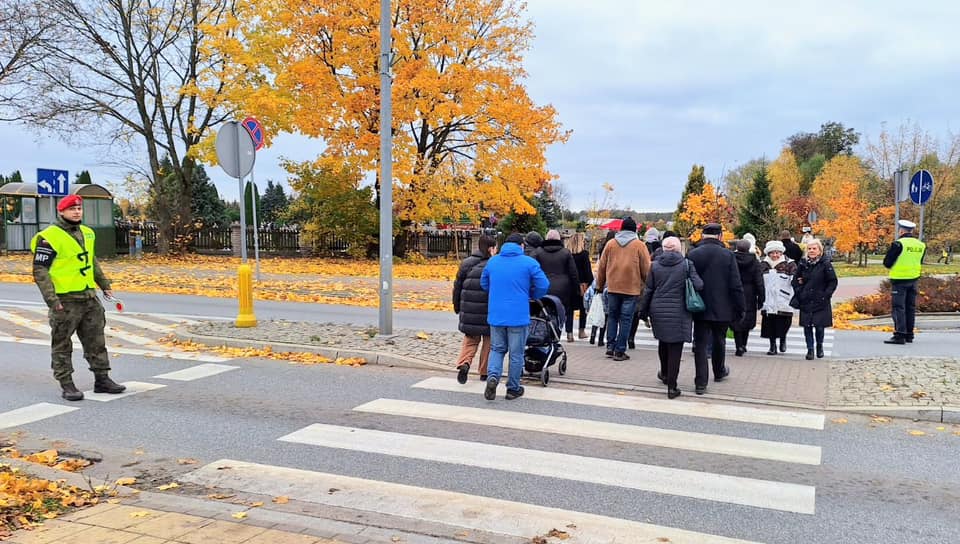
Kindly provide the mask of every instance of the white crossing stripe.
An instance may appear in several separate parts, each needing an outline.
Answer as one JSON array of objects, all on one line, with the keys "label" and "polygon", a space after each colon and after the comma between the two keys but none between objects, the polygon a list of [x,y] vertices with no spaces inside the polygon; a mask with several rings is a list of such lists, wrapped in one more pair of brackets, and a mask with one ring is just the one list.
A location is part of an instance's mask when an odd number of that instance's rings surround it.
[{"label": "white crossing stripe", "polygon": [[0,414],[0,429],[5,429],[22,425],[78,410],[79,408],[47,403],[38,403],[32,405],[1,413]]},{"label": "white crossing stripe", "polygon": [[[661,413],[750,423],[822,430],[826,421],[824,415],[810,412],[780,410],[694,401],[679,402],[672,400],[647,398],[638,396],[620,395],[556,388],[526,387],[524,398],[609,408]],[[461,385],[451,378],[432,377],[411,386],[416,388],[474,394],[482,394],[486,385],[481,382],[470,382]]]},{"label": "white crossing stripe", "polygon": [[92,391],[84,391],[84,397],[85,399],[103,402],[107,402],[134,395],[140,393],[165,387],[165,385],[132,381],[122,383],[128,388],[122,393],[117,394],[95,393]]},{"label": "white crossing stripe", "polygon": [[174,325],[166,325],[148,321],[117,312],[110,311],[106,313],[108,321],[116,321],[136,326],[137,327],[158,332],[165,332],[174,328]]},{"label": "white crossing stripe", "polygon": [[[108,325],[104,330],[105,336],[114,337],[138,345],[156,344],[156,340],[127,332]],[[11,320],[22,326],[29,328],[48,336],[52,333],[49,325],[44,324],[4,312],[0,312],[0,318]],[[31,308],[26,310],[33,312],[46,314],[47,310],[38,308]],[[169,349],[164,346],[158,345],[158,349],[165,350]]]},{"label": "white crossing stripe", "polygon": [[746,541],[616,518],[460,493],[290,468],[222,459],[183,476],[178,480],[213,488],[240,490],[250,493],[274,496],[286,496],[294,500],[354,510],[371,511],[396,517],[515,537],[526,540],[559,527],[570,535],[568,542],[578,544],[640,543],[669,542],[675,544],[751,544]]},{"label": "white crossing stripe", "polygon": [[815,514],[815,488],[810,486],[754,479],[628,462],[440,438],[322,424],[314,424],[278,439],[284,441],[340,449],[375,453],[445,463],[449,463],[620,487],[665,494],[806,514]]},{"label": "white crossing stripe", "polygon": [[[170,351],[155,351],[147,349],[108,346],[109,353],[135,355],[151,358],[160,358],[218,363],[231,360],[232,359],[222,357],[192,352]],[[7,336],[0,336],[0,342],[21,343],[19,344],[50,346],[50,340],[38,339],[29,339]]]},{"label": "white crossing stripe", "polygon": [[181,381],[191,381],[204,378],[237,369],[240,367],[226,365],[214,364],[203,364],[181,370],[154,376],[154,378]]},{"label": "white crossing stripe", "polygon": [[714,453],[800,464],[819,465],[821,461],[821,448],[816,446],[647,427],[588,420],[514,412],[503,418],[503,411],[390,399],[379,399],[356,407],[356,411],[427,419],[549,433],[709,453]]}]

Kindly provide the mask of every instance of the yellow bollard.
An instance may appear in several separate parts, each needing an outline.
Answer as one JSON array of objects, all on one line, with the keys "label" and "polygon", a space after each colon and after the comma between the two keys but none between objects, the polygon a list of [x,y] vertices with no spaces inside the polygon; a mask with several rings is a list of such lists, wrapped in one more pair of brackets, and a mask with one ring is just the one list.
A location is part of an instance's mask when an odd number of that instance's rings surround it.
[{"label": "yellow bollard", "polygon": [[255,327],[257,323],[253,310],[252,274],[251,267],[246,264],[240,264],[238,271],[238,285],[239,313],[235,322],[235,326],[239,328],[244,328]]}]

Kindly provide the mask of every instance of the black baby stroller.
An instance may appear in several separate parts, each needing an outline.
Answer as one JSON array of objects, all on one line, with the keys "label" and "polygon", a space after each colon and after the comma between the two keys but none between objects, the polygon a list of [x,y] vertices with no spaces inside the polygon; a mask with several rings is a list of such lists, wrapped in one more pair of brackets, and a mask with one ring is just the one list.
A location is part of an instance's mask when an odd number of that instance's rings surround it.
[{"label": "black baby stroller", "polygon": [[529,307],[531,320],[528,330],[528,335],[524,355],[524,370],[526,374],[538,376],[544,386],[548,385],[550,377],[549,367],[558,363],[558,370],[560,375],[565,375],[567,367],[567,355],[561,343],[561,327],[565,320],[565,313],[563,304],[558,297],[548,295],[538,300],[530,300]]}]

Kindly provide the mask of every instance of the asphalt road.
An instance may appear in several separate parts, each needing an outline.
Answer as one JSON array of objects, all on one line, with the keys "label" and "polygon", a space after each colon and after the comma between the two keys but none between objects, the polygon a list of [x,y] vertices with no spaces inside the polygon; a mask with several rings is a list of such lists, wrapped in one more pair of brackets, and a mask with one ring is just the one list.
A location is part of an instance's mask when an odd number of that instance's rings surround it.
[{"label": "asphalt road", "polygon": [[[296,366],[276,361],[247,359],[219,362],[234,369],[185,382],[157,376],[199,366],[199,362],[114,354],[114,376],[118,381],[151,383],[164,387],[107,402],[88,400],[70,405],[75,411],[0,430],[0,438],[16,435],[22,444],[56,441],[60,450],[98,452],[104,460],[90,472],[104,476],[132,475],[149,485],[175,480],[198,468],[176,464],[178,458],[196,458],[202,464],[229,459],[496,498],[753,541],[777,543],[814,542],[954,542],[960,526],[955,507],[960,503],[960,475],[955,466],[960,428],[899,420],[877,423],[865,416],[826,417],[823,430],[741,421],[707,405],[710,417],[625,408],[621,403],[633,395],[606,395],[581,401],[578,392],[529,385],[530,395],[520,400],[487,402],[476,392],[467,394],[445,374],[454,391],[411,387],[427,378],[440,376],[427,371],[372,367]],[[10,411],[41,403],[65,406],[49,373],[47,346],[6,342],[0,357],[6,375],[0,386],[0,428]],[[230,301],[127,295],[128,308],[143,304],[156,313],[231,316]],[[376,310],[320,307],[296,304],[258,304],[258,317],[294,319],[376,319]],[[690,446],[664,446],[587,436],[605,423],[649,427],[626,432],[631,440],[645,440],[663,429],[706,433]],[[753,457],[766,447],[740,438],[820,447],[820,465]],[[357,411],[358,406],[380,399],[417,401],[439,410],[438,420]],[[344,428],[355,438],[335,447],[278,439],[307,432],[315,424]],[[546,422],[551,416],[570,419],[551,432],[510,428],[524,413]],[[455,420],[466,408],[495,410],[482,425]],[[701,450],[731,436],[744,452],[734,455]],[[3,286],[0,298],[35,297],[32,286]],[[78,387],[89,390],[92,378],[76,354]],[[400,433],[365,444],[360,430]],[[509,447],[479,459],[470,456],[483,445]],[[666,486],[652,487],[650,471],[666,471]],[[698,406],[696,398],[684,396],[668,406]],[[456,441],[442,443],[428,455],[428,442],[436,437]],[[810,500],[786,498],[811,491]],[[605,478],[590,475],[606,466]],[[552,394],[552,401],[533,397]],[[400,451],[371,451],[383,447]]]}]

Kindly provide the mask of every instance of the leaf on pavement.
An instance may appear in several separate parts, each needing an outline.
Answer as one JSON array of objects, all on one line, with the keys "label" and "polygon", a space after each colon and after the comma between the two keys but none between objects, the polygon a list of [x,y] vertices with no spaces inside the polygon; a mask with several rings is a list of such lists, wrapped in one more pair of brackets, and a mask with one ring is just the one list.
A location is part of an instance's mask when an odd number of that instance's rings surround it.
[{"label": "leaf on pavement", "polygon": [[915,399],[919,399],[929,396],[927,395],[929,394],[924,391],[920,390],[913,392],[910,396]]},{"label": "leaf on pavement", "polygon": [[128,486],[133,484],[136,483],[136,478],[130,477],[124,477],[126,478],[121,478],[116,481],[116,485],[121,486]]},{"label": "leaf on pavement", "polygon": [[917,430],[912,430],[907,433],[911,435],[912,436],[924,436],[927,434],[923,431]]},{"label": "leaf on pavement", "polygon": [[130,517],[133,518],[142,518],[146,517],[150,515],[150,511],[136,511],[138,512],[134,512],[130,513]]},{"label": "leaf on pavement", "polygon": [[888,423],[892,420],[888,417],[882,416],[872,416],[872,422],[877,423]]},{"label": "leaf on pavement", "polygon": [[277,496],[272,499],[272,502],[276,504],[286,504],[289,502],[289,498],[286,496]]},{"label": "leaf on pavement", "polygon": [[879,387],[880,391],[888,392],[891,391],[895,389],[892,385],[888,384],[883,384]]},{"label": "leaf on pavement", "polygon": [[422,331],[421,331],[416,334],[416,338],[423,340],[427,340],[431,337],[426,333]]},{"label": "leaf on pavement", "polygon": [[831,419],[831,423],[832,422],[836,424],[845,424],[849,421],[845,418],[840,417],[838,418]]},{"label": "leaf on pavement", "polygon": [[166,491],[166,490],[179,488],[180,486],[179,484],[175,482],[171,482],[171,483],[158,486],[157,489],[162,491]]},{"label": "leaf on pavement", "polygon": [[253,502],[248,505],[251,507],[259,507],[263,506],[264,503],[261,501],[256,501],[258,502]]},{"label": "leaf on pavement", "polygon": [[245,512],[237,512],[232,514],[232,518],[240,520],[247,518],[248,514]]},{"label": "leaf on pavement", "polygon": [[227,499],[232,498],[236,495],[232,494],[211,494],[207,496],[207,497],[211,499],[218,500],[223,500]]},{"label": "leaf on pavement", "polygon": [[192,465],[197,464],[200,462],[198,460],[191,458],[182,458],[177,460],[178,464],[183,465]]}]

